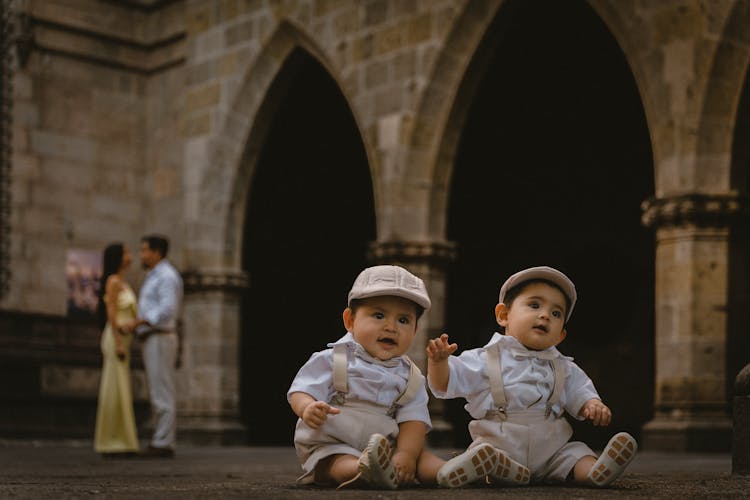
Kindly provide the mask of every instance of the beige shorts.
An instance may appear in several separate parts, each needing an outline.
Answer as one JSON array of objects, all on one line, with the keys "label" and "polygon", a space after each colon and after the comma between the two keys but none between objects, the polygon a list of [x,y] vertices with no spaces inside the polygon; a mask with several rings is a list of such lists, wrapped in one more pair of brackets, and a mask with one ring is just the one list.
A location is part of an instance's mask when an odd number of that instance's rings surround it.
[{"label": "beige shorts", "polygon": [[572,428],[564,417],[553,417],[545,418],[542,412],[510,412],[507,420],[493,419],[481,419],[470,422],[469,430],[473,440],[470,448],[486,442],[506,452],[513,459],[529,468],[532,483],[560,483],[565,481],[578,460],[588,455],[596,456],[588,446],[580,442],[568,442],[572,434]]},{"label": "beige shorts", "polygon": [[323,426],[316,430],[312,429],[299,418],[295,429],[294,444],[304,473],[297,481],[304,484],[313,482],[313,474],[315,467],[320,460],[326,457],[337,454],[346,454],[358,457],[367,446],[370,436],[375,433],[379,433],[390,439],[394,444],[399,432],[399,428],[394,418],[387,415],[388,407],[358,402],[350,402],[338,407],[342,413],[335,415],[329,415]]}]

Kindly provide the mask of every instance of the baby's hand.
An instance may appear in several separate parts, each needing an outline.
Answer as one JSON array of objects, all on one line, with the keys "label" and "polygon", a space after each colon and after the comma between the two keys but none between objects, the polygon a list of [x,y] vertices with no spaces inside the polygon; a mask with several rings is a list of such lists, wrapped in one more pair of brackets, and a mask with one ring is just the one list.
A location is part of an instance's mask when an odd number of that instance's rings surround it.
[{"label": "baby's hand", "polygon": [[448,334],[443,334],[438,338],[429,340],[426,349],[426,353],[429,359],[434,362],[440,362],[445,360],[456,351],[458,347],[456,343],[450,344],[448,342]]},{"label": "baby's hand", "polygon": [[339,414],[341,410],[337,408],[333,407],[322,401],[314,401],[306,406],[303,412],[302,420],[313,429],[319,429],[327,419],[329,414]]},{"label": "baby's hand", "polygon": [[611,421],[611,411],[600,399],[593,398],[585,402],[579,413],[579,414],[585,418],[592,421],[593,425],[598,426],[607,426]]},{"label": "baby's hand", "polygon": [[397,476],[398,485],[409,485],[414,482],[416,470],[416,459],[408,453],[400,451],[396,451],[393,455],[392,460]]}]

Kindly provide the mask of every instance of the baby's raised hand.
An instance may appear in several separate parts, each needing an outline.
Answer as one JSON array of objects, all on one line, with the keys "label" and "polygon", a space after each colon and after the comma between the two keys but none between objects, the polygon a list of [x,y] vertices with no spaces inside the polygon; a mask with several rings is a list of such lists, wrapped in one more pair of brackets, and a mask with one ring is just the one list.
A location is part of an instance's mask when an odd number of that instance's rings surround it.
[{"label": "baby's raised hand", "polygon": [[593,425],[598,426],[607,426],[611,421],[611,411],[600,399],[593,398],[585,402],[579,413],[585,418],[592,421]]},{"label": "baby's raised hand", "polygon": [[426,348],[426,352],[428,359],[434,362],[440,362],[445,360],[456,351],[458,347],[455,343],[449,345],[448,338],[449,338],[447,334],[442,334],[441,336],[435,339],[429,340]]},{"label": "baby's raised hand", "polygon": [[303,411],[302,420],[313,429],[319,429],[327,419],[329,414],[339,414],[341,410],[322,401],[314,401],[307,405]]}]

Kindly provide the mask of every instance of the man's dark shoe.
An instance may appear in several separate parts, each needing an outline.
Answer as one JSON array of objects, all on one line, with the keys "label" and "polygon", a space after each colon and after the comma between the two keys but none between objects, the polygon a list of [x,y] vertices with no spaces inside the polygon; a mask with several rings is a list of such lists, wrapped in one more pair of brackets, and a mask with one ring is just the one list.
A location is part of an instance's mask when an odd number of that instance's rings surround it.
[{"label": "man's dark shoe", "polygon": [[172,448],[168,448],[156,447],[149,445],[148,447],[139,453],[139,457],[146,458],[174,458],[175,454],[174,450]]}]

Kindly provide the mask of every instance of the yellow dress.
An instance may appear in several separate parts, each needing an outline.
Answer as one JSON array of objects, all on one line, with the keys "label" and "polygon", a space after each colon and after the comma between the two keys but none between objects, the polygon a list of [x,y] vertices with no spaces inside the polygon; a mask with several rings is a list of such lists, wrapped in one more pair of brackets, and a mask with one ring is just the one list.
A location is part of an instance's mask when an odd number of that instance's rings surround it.
[{"label": "yellow dress", "polygon": [[[114,333],[109,323],[107,323],[101,336],[101,348],[103,356],[103,362],[99,392],[94,444],[95,451],[102,453],[134,452],[138,450],[138,442],[135,422],[131,383],[130,360],[130,346],[133,334],[123,336],[126,355],[124,360],[120,360],[117,355]],[[119,322],[135,319],[137,315],[136,297],[132,289],[126,283],[117,298],[117,318]]]}]

